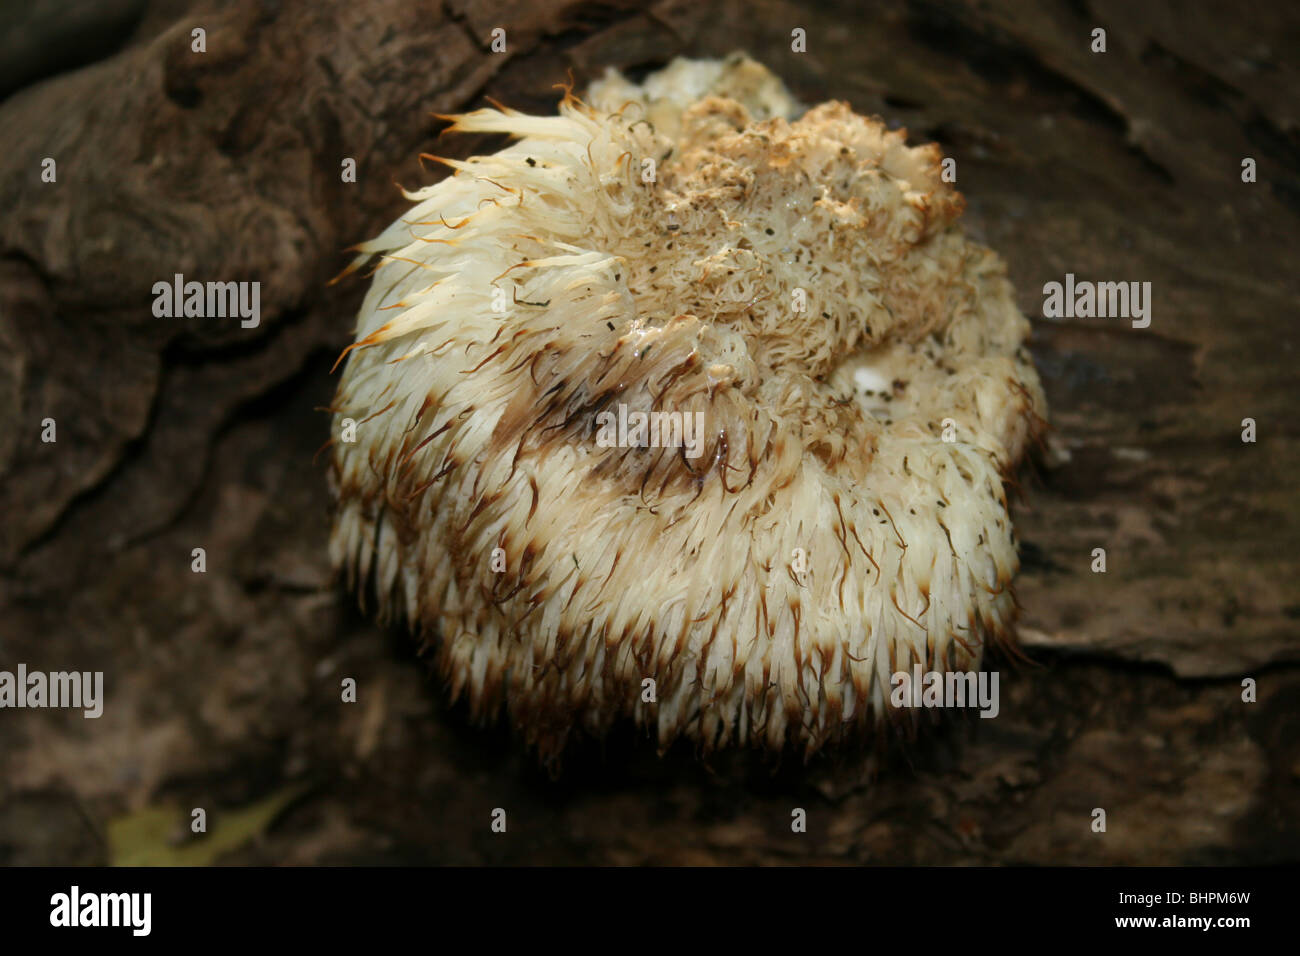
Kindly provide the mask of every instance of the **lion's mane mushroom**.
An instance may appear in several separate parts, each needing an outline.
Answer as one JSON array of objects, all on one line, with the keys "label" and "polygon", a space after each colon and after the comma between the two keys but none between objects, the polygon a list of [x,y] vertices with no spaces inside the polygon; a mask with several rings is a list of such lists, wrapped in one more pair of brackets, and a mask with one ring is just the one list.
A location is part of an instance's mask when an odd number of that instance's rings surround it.
[{"label": "lion's mane mushroom", "polygon": [[[1002,485],[1042,426],[1046,407],[1002,260],[958,231],[963,198],[942,180],[939,147],[907,148],[904,136],[833,101],[802,113],[782,84],[759,64],[738,54],[723,61],[679,61],[637,86],[611,70],[582,102],[567,94],[555,117],[488,108],[455,117],[453,129],[515,137],[500,153],[447,163],[455,175],[407,196],[416,206],[362,250],[355,266],[379,258],[338,391],[331,477],[338,505],[330,552],[354,589],[375,589],[383,612],[403,615],[436,644],[439,672],[479,719],[507,710],[528,741],[550,758],[576,725],[598,733],[625,714],[656,728],[661,748],[683,734],[705,751],[731,743],[818,748],[887,710],[894,671],[977,669],[986,643],[1008,636],[1015,605],[1010,583],[1019,563]],[[646,443],[638,430],[618,448],[597,440],[600,413],[701,413],[705,431],[694,456],[681,442]]]}]

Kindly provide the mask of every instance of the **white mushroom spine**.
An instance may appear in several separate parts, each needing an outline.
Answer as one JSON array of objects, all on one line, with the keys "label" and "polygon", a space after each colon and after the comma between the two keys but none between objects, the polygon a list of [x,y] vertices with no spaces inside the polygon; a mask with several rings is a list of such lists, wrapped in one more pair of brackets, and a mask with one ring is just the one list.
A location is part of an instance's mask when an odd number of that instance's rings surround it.
[{"label": "white mushroom spine", "polygon": [[[748,58],[678,63],[638,87],[612,72],[581,102],[568,95],[552,118],[490,108],[455,117],[453,129],[515,136],[500,153],[447,163],[455,174],[410,194],[411,210],[362,247],[356,265],[377,262],[336,397],[331,477],[338,504],[330,554],[353,588],[377,594],[382,614],[404,617],[436,644],[440,674],[481,720],[507,710],[529,742],[553,757],[576,725],[598,734],[627,715],[655,729],[662,748],[684,735],[706,750],[733,743],[815,750],[889,712],[890,675],[917,662],[936,671],[978,669],[985,645],[1010,634],[1017,555],[1003,484],[1043,425],[1046,408],[1002,261],[954,226],[964,201],[941,177],[938,147],[907,148],[904,136],[833,101],[803,113],[776,78]],[[596,414],[617,407],[704,415],[703,455],[693,460],[679,448],[600,448],[592,437]],[[355,422],[355,442],[341,439],[346,421]]]}]

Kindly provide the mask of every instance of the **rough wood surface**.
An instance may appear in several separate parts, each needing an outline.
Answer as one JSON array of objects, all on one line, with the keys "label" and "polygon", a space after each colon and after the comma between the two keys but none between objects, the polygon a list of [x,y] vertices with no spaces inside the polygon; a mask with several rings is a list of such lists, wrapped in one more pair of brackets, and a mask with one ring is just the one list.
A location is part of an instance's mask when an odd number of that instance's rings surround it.
[{"label": "rough wood surface", "polygon": [[[165,859],[180,848],[219,862],[1205,863],[1295,860],[1300,856],[1300,640],[1295,234],[1300,213],[1300,15],[1287,3],[1235,7],[1125,2],[796,4],[678,0],[647,5],[554,0],[330,3],[107,3],[89,24],[79,2],[34,4],[42,16],[7,30],[0,90],[0,454],[0,668],[104,670],[109,701],[99,721],[57,711],[0,711],[0,864]],[[348,340],[363,284],[328,285],[350,244],[376,233],[405,206],[394,185],[430,182],[416,155],[434,148],[439,114],[495,99],[524,110],[549,111],[569,70],[581,86],[609,64],[634,70],[741,47],[769,65],[808,103],[835,97],[904,125],[957,159],[968,228],[1006,257],[1026,315],[1042,316],[1042,284],[1064,277],[1152,282],[1152,325],[1140,331],[1117,319],[1036,320],[1033,348],[1053,410],[1052,451],[1020,475],[1022,640],[1033,663],[1004,662],[1000,718],[950,722],[883,753],[830,755],[774,768],[741,754],[702,765],[681,748],[663,757],[630,729],[575,748],[555,783],[501,729],[476,729],[430,685],[407,637],[371,624],[332,583],[325,553],[329,500],[315,451],[326,440],[331,363]],[[151,286],[174,275],[262,281],[261,326],[153,317]],[[435,149],[458,156],[496,147],[492,140],[444,138]],[[208,807],[213,833],[185,843],[188,809]],[[343,676],[359,680],[359,704],[338,703]],[[488,829],[494,807],[509,811],[508,835]],[[507,53],[487,50],[493,27],[507,29]],[[207,29],[208,53],[189,52],[193,27]],[[357,158],[358,183],[340,182],[342,158]],[[1259,702],[1241,702],[1241,678],[1258,680]],[[808,53],[790,52],[792,28],[808,30]],[[57,159],[58,183],[40,182],[42,158]],[[792,808],[808,810],[808,833],[791,833]],[[207,549],[207,574],[190,572],[192,548]],[[1107,29],[1107,53],[1088,49],[1095,26]],[[1258,161],[1258,183],[1242,183],[1242,158]],[[1094,807],[1108,810],[1108,832],[1091,832]],[[45,417],[57,420],[57,443],[39,441]],[[1095,547],[1107,549],[1107,573],[1090,570]],[[1258,442],[1240,440],[1245,417],[1257,421]]]}]

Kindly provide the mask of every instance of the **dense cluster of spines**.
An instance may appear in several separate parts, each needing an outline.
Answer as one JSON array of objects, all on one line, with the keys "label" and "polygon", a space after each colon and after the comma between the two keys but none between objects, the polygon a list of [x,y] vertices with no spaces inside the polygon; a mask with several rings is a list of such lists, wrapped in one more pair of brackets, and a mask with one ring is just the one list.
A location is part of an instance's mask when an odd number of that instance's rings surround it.
[{"label": "dense cluster of spines", "polygon": [[[335,440],[332,477],[339,505],[331,552],[355,589],[375,589],[385,613],[398,611],[437,642],[440,673],[478,718],[491,719],[504,707],[544,757],[557,753],[574,725],[599,733],[623,715],[655,727],[662,746],[685,734],[706,750],[734,742],[815,750],[887,709],[890,674],[917,661],[936,670],[978,668],[985,643],[1009,632],[1016,556],[1002,483],[1043,421],[1042,391],[1021,346],[1029,326],[1014,306],[1000,261],[954,229],[962,198],[939,178],[939,156],[832,102],[793,119],[793,104],[752,61],[729,61],[712,82],[729,93],[667,110],[615,75],[595,89],[590,107],[567,95],[556,117],[532,117],[497,108],[455,117],[454,129],[519,137],[499,154],[450,164],[456,175],[412,195],[413,211],[362,248],[360,261],[380,257],[335,404],[336,419],[359,422],[355,444]],[[594,416],[621,403],[633,410],[700,413],[706,425],[703,455],[690,459],[681,448],[599,448],[591,438]],[[886,382],[894,405],[883,419],[857,382]],[[655,181],[642,181],[643,157],[657,160]],[[644,679],[655,680],[655,702],[643,701]],[[807,309],[792,309],[796,289],[806,292]],[[959,440],[940,439],[947,418]],[[750,110],[779,114],[755,122]]]}]

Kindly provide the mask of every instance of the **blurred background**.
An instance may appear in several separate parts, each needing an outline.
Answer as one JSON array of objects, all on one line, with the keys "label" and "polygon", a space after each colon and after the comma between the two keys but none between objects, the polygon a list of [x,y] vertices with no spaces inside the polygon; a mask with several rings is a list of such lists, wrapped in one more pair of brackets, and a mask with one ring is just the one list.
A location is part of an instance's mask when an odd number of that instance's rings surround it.
[{"label": "blurred background", "polygon": [[[1235,5],[1085,0],[791,4],[761,0],[637,4],[588,0],[232,2],[36,0],[0,11],[0,669],[104,671],[106,701],[98,721],[64,710],[0,710],[0,863],[1119,864],[1293,862],[1300,858],[1300,630],[1295,239],[1300,208],[1300,13],[1292,3]],[[664,755],[630,726],[574,746],[554,781],[503,727],[477,728],[445,700],[408,633],[374,624],[332,580],[326,552],[330,510],[323,463],[334,360],[349,341],[365,280],[326,284],[347,262],[345,247],[378,233],[407,206],[394,184],[415,188],[444,174],[417,162],[421,150],[460,157],[499,147],[491,137],[438,137],[438,114],[499,102],[550,113],[570,72],[580,89],[611,64],[639,77],[679,55],[719,56],[747,49],[809,103],[836,97],[956,157],[968,231],[1007,259],[1052,410],[1051,450],[1021,472],[1016,502],[1024,663],[1001,658],[1001,716],[947,721],[876,749],[773,761],[741,752],[700,762],[685,744]],[[1068,274],[1099,281],[1151,281],[1152,324],[1140,331],[1117,319],[1042,320],[1042,285]],[[261,324],[154,317],[151,287],[174,276],[261,282]],[[340,703],[343,678],[357,679],[358,702]],[[207,834],[190,832],[192,809],[207,811]],[[808,811],[807,833],[791,833],[793,809]],[[489,828],[496,807],[508,810],[507,834]],[[1091,571],[1096,547],[1107,549],[1107,573]],[[1242,702],[1242,679],[1257,681],[1257,701]],[[1257,442],[1242,442],[1243,418],[1256,420]],[[1107,833],[1090,828],[1096,807],[1107,810]],[[56,420],[57,442],[41,441],[44,419]],[[790,49],[794,29],[806,30],[806,53]],[[507,31],[504,53],[489,48],[496,27]],[[190,570],[201,546],[207,572]],[[355,158],[356,183],[339,174]]]}]

